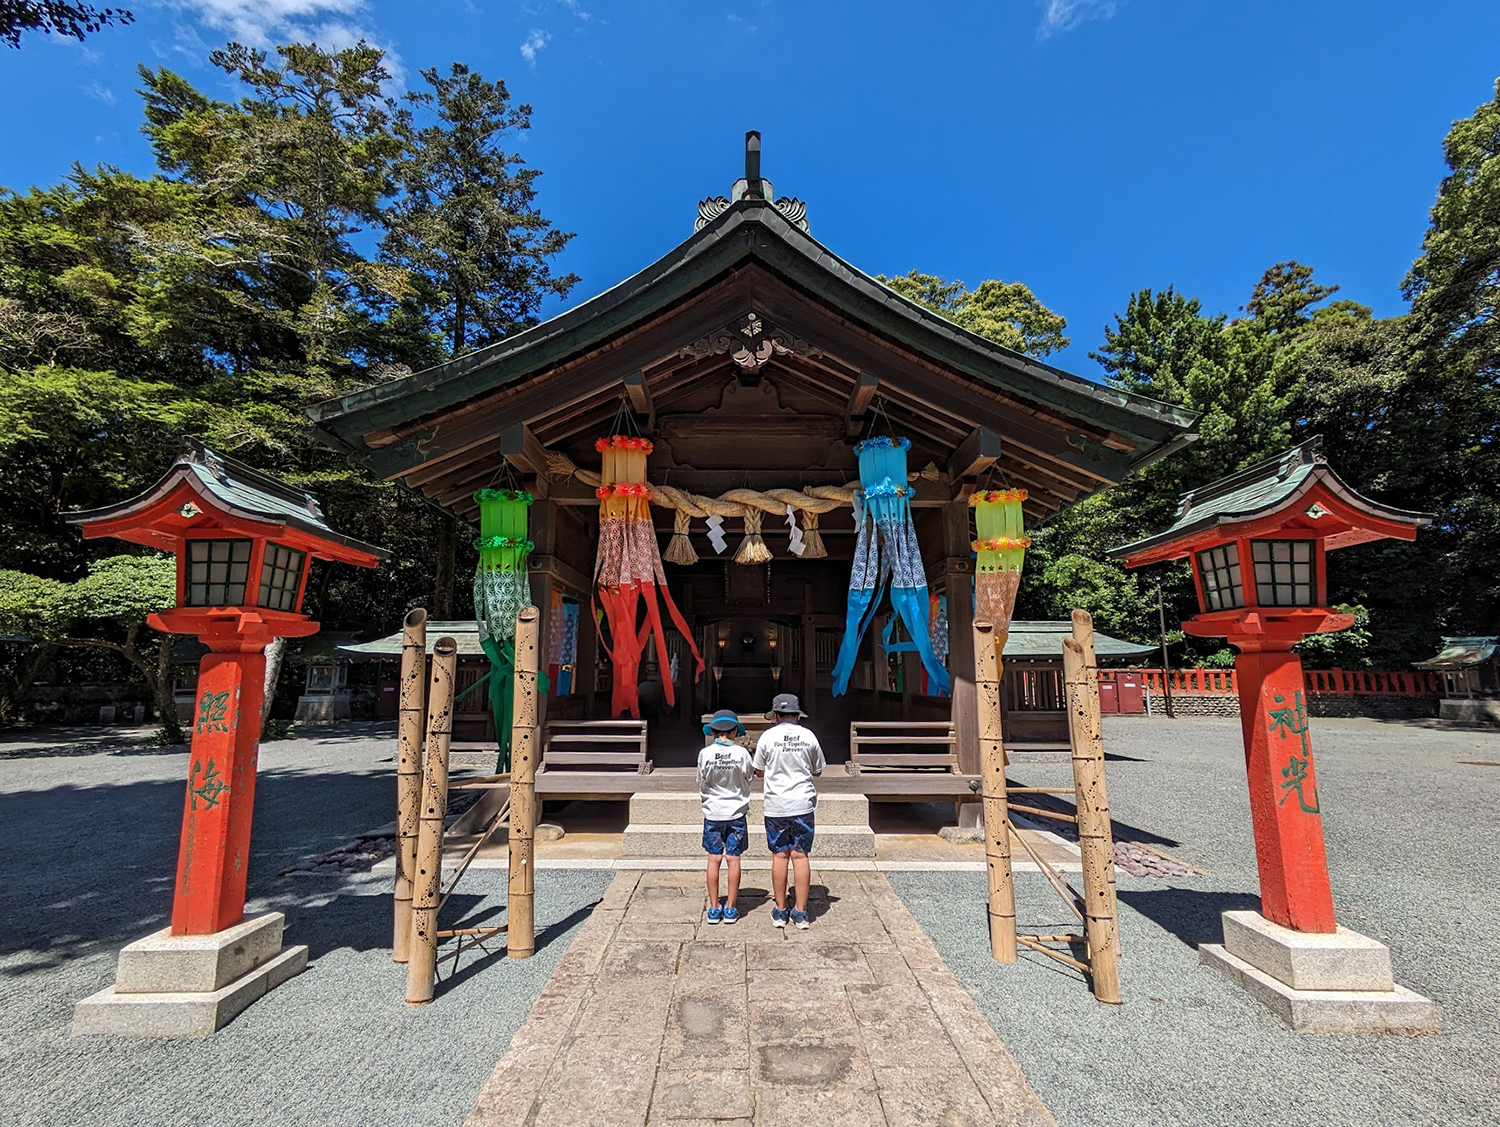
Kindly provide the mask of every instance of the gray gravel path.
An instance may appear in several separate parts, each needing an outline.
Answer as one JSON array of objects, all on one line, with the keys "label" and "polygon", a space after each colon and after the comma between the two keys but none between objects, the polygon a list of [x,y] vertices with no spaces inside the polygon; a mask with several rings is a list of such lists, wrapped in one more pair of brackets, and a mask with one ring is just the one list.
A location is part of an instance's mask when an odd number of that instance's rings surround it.
[{"label": "gray gravel path", "polygon": [[[249,885],[255,907],[274,907],[288,916],[287,941],[311,946],[311,968],[262,999],[213,1038],[198,1040],[144,1041],[69,1037],[72,1003],[111,982],[119,946],[166,924],[187,760],[182,752],[56,755],[0,761],[0,849],[7,879],[0,883],[0,1072],[7,1080],[2,1121],[16,1127],[78,1123],[159,1127],[193,1124],[320,1125],[461,1124],[495,1063],[608,882],[609,873],[549,871],[537,884],[538,955],[518,964],[475,952],[430,1007],[410,1009],[403,1004],[404,972],[389,961],[390,906],[388,876],[278,878],[278,873],[384,820],[395,799],[389,741],[332,736],[267,744],[262,750]],[[503,911],[504,872],[472,872],[453,901],[473,920]]]},{"label": "gray gravel path", "polygon": [[[1495,863],[1500,854],[1500,767],[1466,766],[1462,760],[1500,762],[1500,733],[1440,729],[1435,723],[1318,719],[1313,732],[1334,896],[1340,922],[1389,944],[1398,981],[1440,1002],[1444,1032],[1421,1036],[1296,1034],[1227,980],[1197,961],[1196,944],[1220,940],[1218,914],[1227,908],[1259,907],[1238,719],[1148,720],[1107,720],[1108,787],[1118,831],[1204,869],[1206,875],[1154,880],[1119,874],[1125,1006],[1099,1006],[1076,976],[1039,955],[1023,953],[1017,966],[1000,966],[989,959],[982,874],[888,874],[890,880],[1062,1125],[1218,1125],[1274,1122],[1280,1127],[1405,1124],[1494,1125],[1500,1118],[1500,905],[1495,895]],[[1037,876],[1020,875],[1017,901],[1023,930],[1046,932],[1069,923],[1067,911]],[[1060,763],[1012,770],[1011,780],[1027,785],[1064,785],[1069,769]]]}]

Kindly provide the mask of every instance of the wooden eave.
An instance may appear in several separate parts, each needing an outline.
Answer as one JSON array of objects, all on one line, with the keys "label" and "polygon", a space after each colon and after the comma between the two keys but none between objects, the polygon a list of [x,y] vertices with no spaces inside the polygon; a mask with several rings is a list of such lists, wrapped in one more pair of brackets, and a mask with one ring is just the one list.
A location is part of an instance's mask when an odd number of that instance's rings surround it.
[{"label": "wooden eave", "polygon": [[950,453],[975,426],[992,427],[1002,438],[1001,474],[1033,491],[1032,515],[1044,514],[1112,483],[1179,442],[1195,415],[1063,372],[977,337],[901,297],[845,263],[761,201],[739,202],[662,259],[620,285],[530,330],[437,368],[310,408],[321,437],[387,479],[399,479],[456,514],[467,515],[464,494],[493,477],[503,428],[525,422],[544,446],[555,447],[608,424],[618,409],[624,377],[637,372],[660,414],[679,391],[720,370],[734,371],[725,357],[683,357],[678,350],[753,309],[774,326],[810,342],[811,354],[776,356],[763,373],[828,399],[854,401],[864,371],[879,375],[879,393],[918,439]]}]

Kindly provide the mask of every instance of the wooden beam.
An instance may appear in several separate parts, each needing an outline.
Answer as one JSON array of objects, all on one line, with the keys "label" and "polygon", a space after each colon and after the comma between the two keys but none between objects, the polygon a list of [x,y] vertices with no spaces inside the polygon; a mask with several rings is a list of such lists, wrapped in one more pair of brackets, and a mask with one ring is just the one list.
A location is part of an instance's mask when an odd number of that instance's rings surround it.
[{"label": "wooden beam", "polygon": [[846,411],[846,431],[849,436],[856,436],[860,431],[863,417],[867,412],[880,385],[879,377],[862,370],[848,400]]},{"label": "wooden beam", "polygon": [[546,450],[524,422],[512,422],[500,432],[500,455],[522,474],[536,475],[540,480],[545,481],[547,470]]},{"label": "wooden beam", "polygon": [[967,478],[977,477],[995,464],[1003,452],[1000,436],[989,427],[981,426],[974,429],[955,451],[948,464],[948,477],[957,484]]},{"label": "wooden beam", "polygon": [[656,416],[654,404],[649,387],[644,376],[639,370],[626,376],[623,382],[634,412],[646,418],[645,432],[649,433],[654,430]]}]

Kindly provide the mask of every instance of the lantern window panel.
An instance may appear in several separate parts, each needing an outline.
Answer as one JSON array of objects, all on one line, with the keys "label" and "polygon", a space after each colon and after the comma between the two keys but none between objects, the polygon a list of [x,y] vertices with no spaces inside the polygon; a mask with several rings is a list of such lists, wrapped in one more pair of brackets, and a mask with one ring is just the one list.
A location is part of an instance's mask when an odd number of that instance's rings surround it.
[{"label": "lantern window panel", "polygon": [[240,605],[244,603],[253,542],[248,539],[193,539],[187,541],[186,604],[190,606],[219,606]]},{"label": "lantern window panel", "polygon": [[295,611],[306,556],[303,552],[272,542],[267,542],[261,572],[261,580],[258,605],[264,608],[281,611]]},{"label": "lantern window panel", "polygon": [[1251,542],[1258,602],[1264,606],[1313,606],[1315,589],[1314,574],[1315,541],[1304,539],[1292,540],[1258,540]]},{"label": "lantern window panel", "polygon": [[1237,545],[1232,543],[1208,549],[1197,553],[1197,561],[1206,609],[1210,611],[1236,609],[1244,605],[1242,577]]}]

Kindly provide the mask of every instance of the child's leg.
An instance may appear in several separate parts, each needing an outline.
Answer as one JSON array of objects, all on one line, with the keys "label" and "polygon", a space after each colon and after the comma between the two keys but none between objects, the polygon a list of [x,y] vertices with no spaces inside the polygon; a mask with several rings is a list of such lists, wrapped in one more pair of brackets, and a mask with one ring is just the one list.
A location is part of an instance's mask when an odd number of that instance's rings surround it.
[{"label": "child's leg", "polygon": [[[719,879],[721,856],[717,854],[709,854],[707,859],[706,878],[709,906],[716,907],[719,903]],[[737,858],[731,866],[731,880],[737,882],[735,876],[738,870]]]},{"label": "child's leg", "polygon": [[741,860],[739,856],[727,856],[727,906],[735,908],[741,879]]},{"label": "child's leg", "polygon": [[[795,909],[800,912],[806,912],[810,888],[810,862],[807,854],[798,850],[793,850],[790,855],[795,887]],[[784,880],[785,872],[783,868],[783,877],[777,888],[784,888]]]},{"label": "child's leg", "polygon": [[785,909],[786,893],[786,883],[789,855],[786,851],[772,854],[772,887],[775,904],[778,909]]}]

